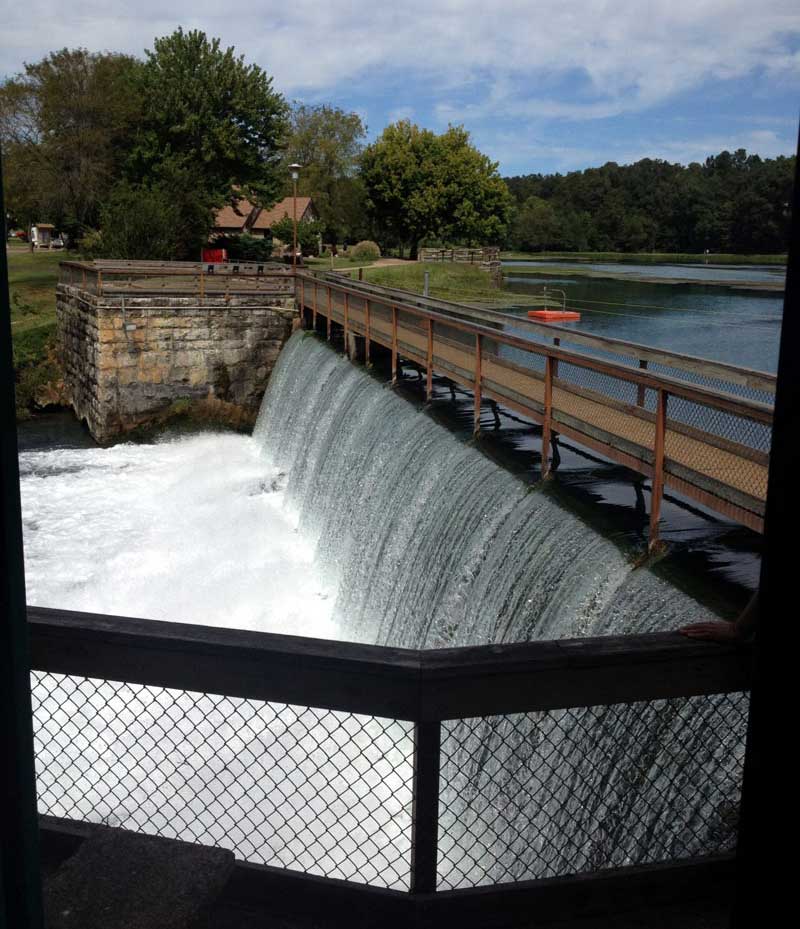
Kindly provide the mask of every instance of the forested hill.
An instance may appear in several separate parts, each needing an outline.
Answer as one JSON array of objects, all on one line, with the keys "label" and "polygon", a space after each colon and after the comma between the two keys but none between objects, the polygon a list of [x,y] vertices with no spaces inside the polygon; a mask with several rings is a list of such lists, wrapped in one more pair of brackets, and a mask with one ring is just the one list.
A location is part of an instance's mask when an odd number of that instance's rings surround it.
[{"label": "forested hill", "polygon": [[787,251],[795,156],[766,159],[738,150],[709,157],[704,164],[693,163],[687,166],[647,158],[623,167],[611,161],[601,167],[559,175],[532,174],[505,179],[517,205],[508,243],[518,250],[703,252],[758,253],[767,254]]}]

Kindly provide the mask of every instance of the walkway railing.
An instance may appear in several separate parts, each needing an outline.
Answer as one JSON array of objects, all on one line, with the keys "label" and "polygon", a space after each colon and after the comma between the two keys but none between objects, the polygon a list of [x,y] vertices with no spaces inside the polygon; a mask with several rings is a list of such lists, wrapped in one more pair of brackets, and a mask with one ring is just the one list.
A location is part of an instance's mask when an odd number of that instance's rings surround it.
[{"label": "walkway railing", "polygon": [[[542,425],[541,472],[546,479],[551,469],[550,449],[554,436],[563,435],[651,479],[650,545],[657,544],[661,502],[665,486],[712,510],[759,532],[763,530],[772,417],[772,404],[741,393],[769,397],[771,376],[719,363],[649,349],[635,367],[607,357],[637,351],[640,347],[565,330],[545,330],[555,344],[541,342],[542,326],[536,326],[539,341],[509,330],[509,316],[478,308],[432,300],[329,276],[298,275],[297,300],[308,326],[323,327],[330,340],[334,324],[343,331],[345,348],[349,352],[351,336],[363,339],[365,360],[369,364],[371,346],[377,344],[391,351],[392,377],[397,378],[399,359],[404,357],[427,371],[427,397],[432,399],[434,371],[473,391],[475,432],[479,432],[481,403],[487,397]],[[595,353],[565,348],[559,340],[569,332],[569,340]],[[730,385],[730,391],[696,382],[700,377]],[[646,366],[651,363],[670,366],[670,375]],[[514,320],[514,329],[524,328],[527,321]]]},{"label": "walkway railing", "polygon": [[353,907],[353,924],[374,925],[374,904],[384,908],[390,925],[500,924],[516,906],[565,916],[578,906],[680,891],[727,868],[735,842],[746,723],[750,657],[747,649],[693,642],[676,634],[612,637],[421,652],[30,607],[35,742],[40,810],[53,815],[225,846],[247,863],[249,879]]},{"label": "walkway railing", "polygon": [[219,297],[250,295],[256,296],[277,294],[292,295],[294,291],[294,279],[291,267],[272,262],[238,262],[218,263],[96,260],[89,262],[61,262],[60,267],[60,283],[72,286],[99,297]]}]

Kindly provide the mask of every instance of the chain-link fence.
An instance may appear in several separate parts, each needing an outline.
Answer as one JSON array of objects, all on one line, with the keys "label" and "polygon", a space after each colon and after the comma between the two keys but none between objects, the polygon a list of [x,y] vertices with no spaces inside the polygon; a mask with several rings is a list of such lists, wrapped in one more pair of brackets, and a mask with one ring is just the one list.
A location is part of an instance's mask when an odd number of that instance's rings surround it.
[{"label": "chain-link fence", "polygon": [[[411,864],[414,743],[413,724],[370,716],[35,671],[33,678],[35,743],[40,811],[48,814],[230,848],[240,859],[383,887],[408,890]],[[732,694],[457,720],[441,724],[438,883],[440,890],[591,872],[628,865],[687,859],[730,850],[734,844],[745,740],[747,696]]]},{"label": "chain-link fence", "polygon": [[734,849],[745,743],[748,698],[740,693],[472,719],[446,723],[443,734],[440,809],[439,864],[440,888],[450,889],[584,873],[630,865],[686,859]]},{"label": "chain-link fence", "polygon": [[411,832],[412,724],[380,718],[199,693],[35,672],[32,687],[39,808],[44,813],[229,848],[244,860],[402,890],[408,887]]}]

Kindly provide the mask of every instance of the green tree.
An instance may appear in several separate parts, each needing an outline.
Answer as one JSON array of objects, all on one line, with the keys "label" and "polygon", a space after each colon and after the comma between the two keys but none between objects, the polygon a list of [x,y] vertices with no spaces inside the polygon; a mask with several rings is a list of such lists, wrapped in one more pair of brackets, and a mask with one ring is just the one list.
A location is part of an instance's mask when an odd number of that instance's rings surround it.
[{"label": "green tree", "polygon": [[[322,224],[318,221],[302,221],[297,223],[297,235],[298,245],[302,253],[306,255],[316,253],[319,241],[319,237],[323,229]],[[270,231],[273,237],[291,248],[293,240],[293,219],[287,216],[274,223]]]},{"label": "green tree", "polygon": [[280,168],[288,108],[282,96],[272,89],[272,80],[259,66],[246,64],[242,56],[236,57],[233,48],[222,49],[218,39],[210,39],[200,30],[185,32],[180,28],[172,34],[156,40],[143,65],[138,89],[146,106],[129,163],[129,178],[135,182],[152,182],[173,192],[189,213],[202,217],[200,237],[206,236],[211,227],[214,209],[242,195],[261,205],[269,205],[277,199],[282,183]]},{"label": "green tree", "polygon": [[367,203],[384,240],[400,246],[401,253],[407,245],[414,257],[420,240],[427,238],[463,244],[484,244],[502,240],[510,216],[511,198],[497,171],[497,165],[470,144],[469,135],[462,127],[450,126],[441,136],[404,120],[387,127],[376,141],[365,149],[361,161],[361,177],[367,193]]},{"label": "green tree", "polygon": [[171,260],[191,257],[181,253],[182,244],[187,234],[182,224],[185,220],[171,192],[158,187],[136,186],[123,182],[115,187],[101,210],[100,233],[88,236],[82,243],[86,256],[131,260]]},{"label": "green tree", "polygon": [[[358,115],[330,105],[313,106],[298,103],[293,106],[285,153],[286,165],[297,162],[303,166],[300,176],[299,193],[313,197],[326,240],[333,242],[346,241],[358,236],[363,229],[366,195],[356,176],[366,128]],[[288,195],[291,191],[288,186],[285,191]]]},{"label": "green tree", "polygon": [[560,225],[556,211],[551,203],[537,196],[530,196],[516,213],[511,230],[511,242],[515,248],[524,251],[538,251],[558,249],[561,244]]},{"label": "green tree", "polygon": [[49,220],[74,237],[98,221],[101,205],[123,167],[141,111],[142,101],[134,89],[140,63],[126,55],[91,53],[84,49],[62,49],[36,63],[26,65],[23,73],[0,85],[0,137],[6,161],[6,191],[10,210],[20,221]]}]

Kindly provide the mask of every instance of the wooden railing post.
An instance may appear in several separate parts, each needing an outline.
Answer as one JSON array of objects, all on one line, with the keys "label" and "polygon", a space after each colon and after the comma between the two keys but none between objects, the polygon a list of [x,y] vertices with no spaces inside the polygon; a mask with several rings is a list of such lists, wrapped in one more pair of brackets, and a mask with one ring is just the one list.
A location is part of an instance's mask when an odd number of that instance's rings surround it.
[{"label": "wooden railing post", "polygon": [[664,485],[664,467],[666,422],[668,393],[663,389],[659,389],[657,395],[657,404],[655,425],[653,473],[651,496],[651,506],[648,548],[651,553],[659,545],[658,528]]},{"label": "wooden railing post", "polygon": [[482,393],[481,389],[482,385],[482,372],[481,368],[482,360],[482,338],[480,334],[476,334],[475,339],[475,378],[473,392],[474,390],[474,424],[473,433],[476,437],[480,432],[480,422]]},{"label": "wooden railing post", "polygon": [[398,372],[398,348],[397,325],[397,307],[392,305],[392,336],[391,357],[392,379],[392,386],[396,385]]},{"label": "wooden railing post", "polygon": [[101,296],[103,292],[103,275],[102,271],[98,271],[97,274],[97,285],[96,283],[97,294]]},{"label": "wooden railing post", "polygon": [[[553,363],[552,377],[554,378],[558,377],[558,359],[554,358]],[[559,337],[555,337],[553,340],[554,347],[560,347],[561,341]]]},{"label": "wooden railing post", "polygon": [[542,479],[548,478],[550,471],[550,452],[552,417],[552,400],[553,358],[547,354],[545,363],[544,408],[544,417],[542,430],[541,451],[541,471]]},{"label": "wooden railing post", "polygon": [[368,298],[366,298],[364,303],[365,323],[365,365],[370,367],[370,302]]},{"label": "wooden railing post", "polygon": [[438,829],[441,723],[437,722],[416,722],[414,730],[414,745],[410,888],[412,894],[435,893],[437,882]]},{"label": "wooden railing post", "polygon": [[345,291],[344,298],[344,315],[343,319],[344,325],[344,352],[349,358],[349,344],[348,340],[349,334],[348,330],[349,328],[349,293]]},{"label": "wooden railing post", "polygon": [[315,297],[312,312],[312,330],[316,333],[317,325],[317,312],[318,312],[316,295],[317,285],[315,281]]},{"label": "wooden railing post", "polygon": [[[640,384],[637,390],[637,406],[641,407],[645,407],[645,402],[646,390],[645,386]],[[639,369],[646,370],[648,366],[647,359],[639,359]]]},{"label": "wooden railing post", "polygon": [[332,289],[329,284],[327,287],[327,309],[326,332],[327,340],[331,341],[332,321]]},{"label": "wooden railing post", "polygon": [[426,387],[426,401],[430,402],[432,398],[433,354],[433,322],[429,316],[427,330],[427,364]]}]

